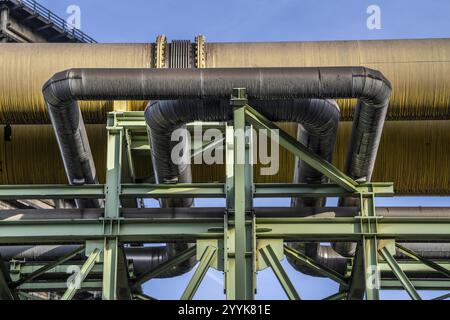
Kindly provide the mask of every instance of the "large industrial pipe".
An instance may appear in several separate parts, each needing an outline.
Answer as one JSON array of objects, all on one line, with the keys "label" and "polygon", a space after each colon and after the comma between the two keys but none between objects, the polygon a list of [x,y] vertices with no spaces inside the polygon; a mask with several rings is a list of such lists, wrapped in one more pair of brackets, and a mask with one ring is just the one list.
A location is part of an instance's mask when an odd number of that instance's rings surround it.
[{"label": "large industrial pipe", "polygon": [[[223,122],[232,120],[232,110],[228,101],[178,100],[158,101],[150,103],[145,112],[151,146],[153,168],[157,183],[174,182],[183,182],[188,183],[192,182],[191,166],[187,163],[175,164],[171,158],[172,149],[179,141],[172,141],[171,136],[174,130],[190,122],[197,121],[208,121]],[[339,108],[333,100],[309,99],[296,99],[294,100],[253,100],[249,102],[251,106],[273,121],[284,122],[299,122],[311,136],[306,144],[311,150],[330,162],[334,147],[339,118]],[[295,181],[309,183],[319,183],[324,181],[323,175],[317,172],[302,161],[302,170],[299,170]],[[171,206],[188,206],[192,203],[192,199],[170,199]],[[312,199],[307,199],[307,206],[322,200]],[[306,199],[297,199],[298,202]]]},{"label": "large industrial pipe", "polygon": [[[153,99],[169,99],[173,98],[184,99],[225,99],[234,87],[246,88],[249,99],[300,98],[358,98],[357,112],[369,118],[377,117],[384,120],[391,90],[389,81],[377,71],[361,67],[336,67],[334,68],[284,68],[173,70],[116,69],[75,69],[58,73],[44,85],[43,94],[50,111],[58,110],[62,120],[69,119],[74,125],[63,124],[65,128],[70,128],[63,139],[58,139],[61,153],[65,158],[69,153],[65,150],[73,150],[76,145],[89,145],[86,135],[83,134],[84,126],[77,100],[124,99],[132,100]],[[351,161],[363,168],[373,168],[373,162],[370,158],[359,161],[358,156],[359,150],[367,151],[360,147]],[[351,141],[358,146],[367,141],[368,137],[356,133],[357,137]],[[80,162],[79,167],[95,172],[84,162]],[[354,121],[357,129],[360,121],[368,121],[362,116]],[[369,140],[379,140],[380,134],[370,135]],[[53,123],[58,136],[57,124]],[[91,149],[85,148],[88,154]],[[85,182],[90,176],[85,176]],[[369,147],[368,153],[373,152]]]},{"label": "large industrial pipe", "polygon": [[[447,149],[449,137],[446,122],[436,119],[448,119],[450,95],[449,84],[446,80],[450,69],[449,55],[450,39],[410,39],[398,40],[244,43],[205,43],[206,68],[243,67],[293,67],[362,65],[380,70],[393,84],[393,92],[388,113],[388,120],[402,120],[387,123],[374,174],[375,181],[394,181],[397,194],[447,195],[450,189],[448,169],[448,154]],[[53,139],[46,130],[41,142],[34,136],[16,138],[28,129],[13,124],[34,123],[49,123],[49,118],[41,92],[42,84],[57,71],[73,67],[138,68],[150,68],[155,65],[155,46],[151,44],[0,44],[0,123],[13,125],[13,138],[1,156],[10,158],[2,160],[3,170],[0,174],[0,179],[4,184],[63,183],[62,176],[48,169],[60,165],[60,159],[54,160],[48,156],[49,140],[53,149]],[[85,123],[104,123],[107,111],[114,110],[112,101],[80,102]],[[342,124],[340,131],[335,165],[343,168],[346,139],[350,136],[347,122]],[[341,107],[341,120],[350,120],[354,113],[354,103],[348,100],[338,102]],[[210,177],[216,180],[223,178],[215,168],[201,169],[198,174],[194,173],[194,180]],[[101,138],[97,137],[93,152],[99,154],[105,154],[105,135],[103,131]],[[276,177],[286,183],[292,176],[290,164]],[[166,62],[173,58],[172,50],[166,50]],[[278,180],[257,177],[259,182],[273,182]],[[145,103],[130,107],[134,110],[143,110]],[[97,161],[98,174],[102,180],[104,173]],[[290,157],[283,157],[283,161],[291,163]],[[17,158],[18,152],[29,156]],[[35,171],[35,166],[44,169]],[[432,170],[440,166],[441,171]],[[426,119],[434,121],[416,121]]]},{"label": "large industrial pipe", "polygon": [[[38,262],[42,263],[55,261],[64,256],[76,250],[80,246],[76,245],[29,245],[25,246],[0,246],[0,255],[5,263],[12,261]],[[164,245],[145,247],[124,247],[126,259],[132,262],[136,277],[152,269],[165,262],[178,252],[178,245],[175,244],[168,247]],[[187,262],[183,262],[165,272],[157,276],[157,278],[168,278],[178,276],[185,273],[191,269],[191,264]],[[84,253],[79,253],[70,260],[75,261],[82,261],[86,259]]]},{"label": "large industrial pipe", "polygon": [[[450,39],[407,39],[401,40],[331,41],[238,43],[206,43],[204,50],[205,68],[282,67],[364,66],[380,70],[392,83],[394,88],[388,115],[388,120],[405,120],[448,119],[450,95],[449,84],[446,80],[450,69]],[[155,46],[151,44],[53,44],[0,44],[0,123],[50,123],[41,93],[42,84],[56,72],[70,68],[150,68],[155,65]],[[80,103],[86,123],[104,123],[107,112],[113,110],[111,102],[100,101],[92,103]],[[347,100],[339,103],[341,107],[341,120],[351,120],[354,113],[354,102]],[[173,59],[173,52],[166,49],[166,61]],[[142,111],[146,104],[138,104],[136,108]]]}]

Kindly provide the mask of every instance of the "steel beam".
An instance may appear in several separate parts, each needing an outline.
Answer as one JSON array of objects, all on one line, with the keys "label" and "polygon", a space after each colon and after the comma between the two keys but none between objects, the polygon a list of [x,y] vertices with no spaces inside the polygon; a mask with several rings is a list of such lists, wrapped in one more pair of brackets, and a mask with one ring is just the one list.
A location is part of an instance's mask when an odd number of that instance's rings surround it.
[{"label": "steel beam", "polygon": [[[410,279],[411,284],[413,285],[416,290],[442,291],[446,291],[450,290],[450,280],[445,278],[423,278],[419,279]],[[384,290],[404,290],[403,284],[397,279],[382,279],[381,284],[381,288]]]},{"label": "steel beam", "polygon": [[324,300],[344,300],[346,298],[347,294],[347,292],[338,292],[338,293],[331,295],[323,299]]},{"label": "steel beam", "polygon": [[154,278],[175,266],[187,260],[192,257],[196,255],[196,246],[192,246],[180,253],[179,255],[175,256],[168,260],[160,264],[156,267],[148,271],[147,273],[143,274],[138,278],[133,281],[133,288],[135,289],[139,287],[144,283]]},{"label": "steel beam", "polygon": [[[67,281],[37,281],[35,282],[25,283],[21,285],[18,289],[24,292],[65,292],[67,289]],[[102,287],[102,282],[97,280],[84,280],[81,284],[78,290],[89,291],[101,291]]]},{"label": "steel beam", "polygon": [[104,198],[104,185],[86,185],[80,186],[58,185],[0,185],[0,200],[15,199],[58,199],[85,198],[87,199]]},{"label": "steel beam", "polygon": [[366,279],[365,275],[364,252],[362,243],[358,243],[353,261],[350,279],[349,280],[349,289],[347,295],[347,300],[363,300],[364,298],[366,285],[365,284]]},{"label": "steel beam", "polygon": [[445,294],[432,299],[433,300],[448,300],[446,299],[450,298],[450,293],[446,294]]},{"label": "steel beam", "polygon": [[401,283],[404,288],[412,299],[415,300],[421,300],[421,298],[414,287],[414,286],[405,274],[397,263],[394,258],[389,251],[387,247],[384,247],[379,250],[382,256],[388,264],[396,277]]},{"label": "steel beam", "polygon": [[100,255],[101,251],[102,250],[94,249],[95,250],[91,253],[79,272],[74,279],[76,283],[67,283],[68,287],[67,289],[61,298],[61,300],[71,300],[80,288],[80,284],[84,281],[91,270],[97,261]]},{"label": "steel beam", "polygon": [[282,266],[271,246],[268,245],[260,249],[261,255],[268,266],[270,266],[282,287],[284,291],[290,300],[301,300],[300,296],[296,290],[294,286],[290,280],[286,272]]},{"label": "steel beam", "polygon": [[396,247],[402,252],[406,255],[413,259],[422,263],[425,265],[447,277],[450,277],[450,270],[447,269],[437,263],[434,262],[428,259],[426,259],[417,254],[413,251],[400,245],[400,244],[396,243]]},{"label": "steel beam", "polygon": [[120,196],[123,198],[164,198],[171,197],[169,198],[184,197],[207,198],[225,198],[225,185],[218,183],[206,183],[184,184],[122,184]]},{"label": "steel beam", "polygon": [[369,194],[361,197],[361,228],[364,234],[362,238],[362,245],[364,257],[365,288],[367,300],[379,300],[380,278],[380,274],[378,265],[377,234],[378,227],[373,194]]},{"label": "steel beam", "polygon": [[244,110],[247,121],[257,128],[263,129],[267,129],[269,137],[273,137],[273,131],[278,131],[279,135],[279,143],[287,150],[301,159],[310,166],[323,174],[333,182],[337,184],[346,190],[353,192],[357,192],[357,183],[352,179],[340,171],[331,164],[317,155],[309,149],[262,115],[254,109],[247,105]]},{"label": "steel beam", "polygon": [[373,183],[361,184],[356,187],[358,191],[349,191],[342,187],[336,184],[322,184],[318,185],[310,184],[296,184],[274,183],[256,183],[254,186],[254,197],[258,198],[275,197],[280,198],[303,197],[340,197],[359,196],[359,193],[364,192],[373,192],[377,194],[377,196],[394,196],[393,183]]},{"label": "steel beam", "polygon": [[233,190],[234,196],[233,217],[235,233],[234,232],[235,260],[235,290],[236,294],[235,298],[241,300],[252,300],[254,297],[255,286],[254,259],[254,242],[253,225],[254,215],[252,211],[252,186],[253,182],[252,171],[252,155],[251,146],[252,132],[251,128],[246,126],[246,119],[245,112],[247,100],[245,88],[233,89],[231,104],[233,108],[234,132],[234,177]]},{"label": "steel beam", "polygon": [[[107,169],[105,191],[105,212],[104,216],[106,220],[117,220],[120,216],[120,197],[122,163],[123,131],[109,128],[107,136],[108,137],[107,148]],[[103,279],[102,298],[106,300],[117,300],[117,280],[119,241],[117,235],[113,233],[114,224],[108,224],[105,233],[103,253]]]},{"label": "steel beam", "polygon": [[183,300],[191,300],[194,296],[196,292],[207,272],[212,262],[214,255],[216,254],[217,248],[211,246],[207,246],[204,251],[201,257],[200,262],[197,268],[187,286],[180,299]]},{"label": "steel beam", "polygon": [[306,267],[318,273],[335,281],[345,288],[349,287],[347,279],[343,276],[335,271],[325,266],[320,264],[298,251],[288,246],[284,246],[284,253],[290,258],[300,263]]},{"label": "steel beam", "polygon": [[58,259],[53,262],[43,266],[24,277],[19,279],[19,280],[14,282],[12,285],[15,287],[17,287],[23,284],[23,283],[31,281],[57,266],[66,262],[85,250],[85,246],[80,246],[80,247],[73,251]]},{"label": "steel beam", "polygon": [[5,265],[0,255],[0,299],[3,300],[17,300],[18,298],[16,293],[14,289],[10,287],[10,283],[11,283],[9,275],[6,270]]}]

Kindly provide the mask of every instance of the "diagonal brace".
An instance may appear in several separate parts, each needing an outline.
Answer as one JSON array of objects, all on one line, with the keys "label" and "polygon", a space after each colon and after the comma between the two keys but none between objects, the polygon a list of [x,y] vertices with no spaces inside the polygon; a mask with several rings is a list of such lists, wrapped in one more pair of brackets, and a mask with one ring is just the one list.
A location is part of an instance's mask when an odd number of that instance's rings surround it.
[{"label": "diagonal brace", "polygon": [[396,262],[394,258],[386,247],[384,247],[380,249],[380,253],[386,261],[389,266],[394,274],[401,283],[407,292],[413,300],[421,300],[420,296],[409,279],[408,279],[406,275],[401,269],[397,262]]},{"label": "diagonal brace", "polygon": [[420,262],[429,267],[439,272],[445,276],[450,278],[450,271],[446,269],[440,265],[430,260],[423,258],[413,251],[400,245],[400,244],[396,243],[396,247],[402,252],[406,255],[415,260]]},{"label": "diagonal brace", "polygon": [[323,299],[324,300],[345,300],[347,296],[347,292],[339,292],[334,294],[333,294]]},{"label": "diagonal brace", "polygon": [[71,283],[68,288],[64,294],[61,298],[61,300],[71,300],[74,296],[83,282],[94,266],[100,256],[101,250],[95,248],[89,256],[88,258],[83,265],[80,271],[76,276],[76,282],[75,284]]},{"label": "diagonal brace", "polygon": [[138,278],[134,281],[133,286],[134,289],[153,278],[154,278],[173,267],[187,260],[192,257],[196,255],[196,246],[192,246],[182,252],[178,255],[171,258],[163,263],[160,264],[156,267],[143,274]]},{"label": "diagonal brace", "polygon": [[71,252],[49,264],[46,265],[33,272],[27,276],[18,280],[13,283],[13,286],[16,288],[26,282],[28,282],[36,278],[55,267],[68,261],[83,251],[84,251],[85,247],[84,245]]},{"label": "diagonal brace", "polygon": [[214,255],[216,254],[217,248],[208,245],[203,253],[201,258],[200,263],[191,279],[182,295],[180,299],[183,300],[190,300],[192,299],[206,274],[212,262]]},{"label": "diagonal brace", "polygon": [[301,300],[299,295],[294,286],[290,280],[286,272],[279,261],[273,249],[270,245],[268,245],[260,249],[260,253],[267,265],[271,267],[273,271],[281,285],[286,294],[290,300]]},{"label": "diagonal brace", "polygon": [[298,251],[290,247],[285,245],[284,250],[285,254],[290,258],[300,263],[306,267],[318,273],[335,281],[341,285],[346,288],[348,287],[348,283],[344,276],[329,268],[325,266],[320,264]]},{"label": "diagonal brace", "polygon": [[273,139],[273,131],[277,131],[279,134],[279,142],[282,146],[305,162],[310,166],[326,176],[332,181],[347,190],[353,192],[358,192],[357,187],[358,183],[343,173],[331,164],[323,159],[301,143],[295,139],[272,122],[270,121],[250,106],[246,105],[245,110],[246,120],[255,127],[261,129],[268,129],[268,136]]}]

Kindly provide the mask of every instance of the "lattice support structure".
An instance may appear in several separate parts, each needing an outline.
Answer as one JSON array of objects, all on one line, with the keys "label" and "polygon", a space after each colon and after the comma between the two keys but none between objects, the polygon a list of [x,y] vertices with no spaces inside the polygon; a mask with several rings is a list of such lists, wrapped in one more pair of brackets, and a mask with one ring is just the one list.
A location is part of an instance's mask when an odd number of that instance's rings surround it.
[{"label": "lattice support structure", "polygon": [[[234,113],[234,123],[221,125],[225,135],[226,183],[161,184],[125,183],[134,179],[123,179],[123,172],[133,173],[133,148],[138,145],[139,153],[150,149],[149,143],[141,139],[146,130],[145,120],[142,112],[113,112],[108,117],[107,177],[105,185],[65,186],[59,185],[0,186],[0,200],[19,199],[72,199],[81,198],[104,199],[104,209],[93,210],[94,217],[80,218],[81,210],[70,210],[78,214],[75,218],[45,219],[0,219],[0,245],[29,244],[56,244],[79,243],[79,249],[46,265],[24,261],[9,262],[9,270],[2,268],[0,275],[0,299],[38,299],[34,292],[59,292],[63,299],[75,298],[77,293],[84,291],[102,292],[102,298],[111,300],[124,298],[146,300],[155,299],[142,292],[141,285],[195,255],[200,262],[180,299],[192,299],[209,268],[215,268],[224,272],[224,290],[227,299],[251,299],[255,297],[257,271],[267,268],[271,268],[289,299],[301,299],[295,287],[295,277],[288,275],[280,262],[286,256],[308,268],[339,283],[340,291],[325,299],[379,299],[379,289],[405,289],[413,299],[421,299],[416,290],[450,290],[450,264],[428,260],[397,244],[396,241],[450,241],[450,218],[441,217],[405,218],[377,217],[375,207],[375,197],[394,195],[393,185],[389,183],[358,183],[316,155],[248,105],[244,88],[233,89],[230,105]],[[253,182],[252,171],[253,142],[251,133],[253,128],[267,130],[269,137],[277,135],[282,146],[330,179],[330,183],[321,185],[295,184],[261,184]],[[259,197],[331,197],[355,197],[360,199],[360,214],[355,217],[304,217],[293,210],[292,216],[267,215],[257,216],[252,199]],[[226,206],[222,215],[198,216],[180,213],[176,218],[163,216],[159,218],[143,215],[138,218],[125,215],[131,208],[124,203],[136,203],[136,199],[168,197],[225,198]],[[189,241],[197,244],[138,277],[133,274],[133,266],[122,261],[124,244],[160,242]],[[359,243],[355,257],[349,260],[349,273],[342,275],[282,243],[290,240],[310,242],[352,241]],[[66,278],[50,282],[37,281],[44,273],[63,274],[64,264],[81,252],[87,257],[79,267],[79,286],[69,286]],[[405,270],[434,272],[441,277],[407,279]],[[412,261],[398,261],[394,258],[395,246],[410,257]],[[381,279],[380,270],[393,272],[393,279]],[[134,209],[145,213],[147,209]],[[132,141],[139,135],[140,141]]]}]

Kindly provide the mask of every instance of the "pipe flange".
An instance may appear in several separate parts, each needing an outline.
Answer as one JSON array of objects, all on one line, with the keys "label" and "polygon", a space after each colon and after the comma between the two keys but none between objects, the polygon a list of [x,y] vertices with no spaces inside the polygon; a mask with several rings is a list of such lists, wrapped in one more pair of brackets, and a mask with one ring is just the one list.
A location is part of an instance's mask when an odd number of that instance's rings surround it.
[{"label": "pipe flange", "polygon": [[166,52],[167,43],[167,39],[165,35],[158,35],[156,39],[156,47],[155,54],[154,67],[157,68],[165,68]]},{"label": "pipe flange", "polygon": [[205,38],[203,35],[199,35],[195,37],[196,48],[195,55],[196,62],[195,64],[196,68],[205,68],[206,66],[206,55],[205,42]]}]

